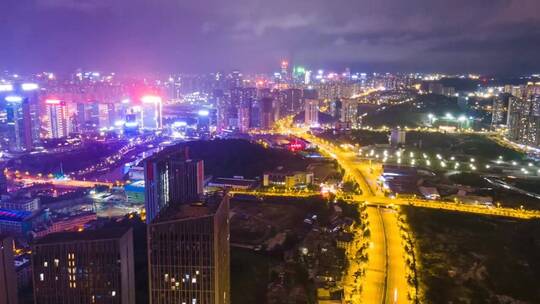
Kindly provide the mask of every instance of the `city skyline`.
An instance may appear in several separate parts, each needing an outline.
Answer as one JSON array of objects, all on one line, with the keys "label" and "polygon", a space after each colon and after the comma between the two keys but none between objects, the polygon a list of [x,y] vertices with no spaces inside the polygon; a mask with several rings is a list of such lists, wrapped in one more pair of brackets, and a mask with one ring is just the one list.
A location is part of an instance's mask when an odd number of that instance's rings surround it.
[{"label": "city skyline", "polygon": [[0,0],[0,304],[59,304],[215,304],[292,303],[299,304],[540,303],[540,60],[540,0],[295,0],[180,1],[176,0]]},{"label": "city skyline", "polygon": [[344,1],[338,4],[321,1],[269,2],[237,1],[224,3],[212,1],[178,3],[166,0],[157,5],[143,1],[86,1],[57,0],[28,2],[10,1],[4,3],[4,24],[0,32],[6,47],[0,50],[0,68],[23,72],[34,72],[42,70],[70,71],[80,67],[88,69],[113,70],[139,75],[144,74],[180,72],[208,72],[212,70],[240,69],[247,72],[272,72],[276,63],[285,58],[296,64],[339,70],[349,67],[355,70],[383,72],[421,72],[522,74],[536,72],[540,67],[535,58],[540,47],[537,9],[540,4],[535,0],[459,1],[449,2],[417,0],[412,3],[402,3],[395,1]]}]

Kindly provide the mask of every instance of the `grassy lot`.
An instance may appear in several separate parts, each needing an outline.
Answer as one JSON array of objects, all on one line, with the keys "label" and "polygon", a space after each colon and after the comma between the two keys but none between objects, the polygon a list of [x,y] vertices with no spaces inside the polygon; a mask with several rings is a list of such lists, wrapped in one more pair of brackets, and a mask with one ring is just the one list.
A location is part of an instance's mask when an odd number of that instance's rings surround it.
[{"label": "grassy lot", "polygon": [[272,257],[246,249],[231,248],[231,303],[240,304],[266,303],[266,297],[267,287],[270,277],[269,271],[272,265],[277,263],[276,259]]},{"label": "grassy lot", "polygon": [[243,176],[247,178],[251,178],[260,177],[264,171],[273,170],[280,166],[291,171],[304,170],[310,162],[299,155],[283,150],[267,149],[260,145],[249,142],[245,140],[233,139],[227,139],[225,140],[199,141],[194,141],[187,144],[190,148],[190,153],[192,157],[204,160],[206,174],[222,177]]},{"label": "grassy lot", "polygon": [[[525,158],[524,154],[503,146],[481,135],[471,134],[458,134],[409,131],[406,135],[406,148],[413,148],[428,154],[435,154],[439,153],[444,156],[457,155],[465,155],[471,157],[475,157],[480,160],[494,160],[501,156],[506,160],[521,160]],[[349,132],[338,132],[328,131],[321,136],[340,142],[357,143],[362,146],[378,144],[387,144],[388,140],[389,132],[385,132],[365,130],[353,130]]]},{"label": "grassy lot", "polygon": [[419,259],[420,263],[419,278],[424,292],[420,302],[424,303],[540,303],[540,290],[537,285],[540,280],[540,221],[522,221],[418,208],[406,207],[404,211],[416,240],[416,246],[420,254]]},{"label": "grassy lot", "polygon": [[469,156],[487,160],[494,160],[501,156],[506,160],[520,160],[524,158],[523,154],[502,146],[495,142],[481,135],[471,134],[449,134],[421,132],[407,132],[407,145],[414,144],[420,149],[427,153],[440,153],[443,155],[451,155],[456,154]]},{"label": "grassy lot", "polygon": [[[518,208],[523,205],[527,209],[540,209],[540,200],[511,190],[507,190],[499,187],[495,187],[482,178],[481,174],[473,173],[467,173],[463,172],[458,174],[450,175],[449,180],[455,183],[480,188],[480,190],[476,191],[478,195],[484,195],[493,197],[495,203],[500,203],[505,207]],[[522,189],[533,192],[538,192],[540,185],[540,181],[534,180],[519,179],[515,181],[511,179],[505,179],[510,183]]]},{"label": "grassy lot", "polygon": [[363,124],[375,127],[384,126],[394,127],[395,126],[402,126],[415,127],[422,126],[426,122],[428,113],[432,113],[438,116],[441,116],[448,112],[456,114],[463,113],[463,110],[458,106],[456,98],[451,98],[439,95],[429,94],[425,95],[419,95],[413,103],[407,103],[393,106],[389,105],[383,110],[367,115],[363,120]]},{"label": "grassy lot", "polygon": [[331,211],[327,202],[320,197],[302,198],[291,198],[267,197],[261,202],[242,201],[233,199],[231,203],[231,210],[234,215],[231,220],[231,241],[235,242],[252,244],[256,245],[281,231],[288,231],[288,233],[293,239],[305,233],[307,228],[303,220],[309,215],[317,215],[319,223],[323,225],[327,224]]}]

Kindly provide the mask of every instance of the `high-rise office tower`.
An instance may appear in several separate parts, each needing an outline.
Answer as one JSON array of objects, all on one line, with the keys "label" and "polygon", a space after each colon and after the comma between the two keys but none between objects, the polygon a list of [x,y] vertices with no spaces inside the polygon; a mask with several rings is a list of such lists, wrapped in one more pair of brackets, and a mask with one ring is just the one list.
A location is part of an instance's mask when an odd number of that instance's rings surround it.
[{"label": "high-rise office tower", "polygon": [[45,99],[46,113],[46,118],[47,122],[46,126],[48,138],[60,138],[68,136],[67,106],[65,102],[57,99]]},{"label": "high-rise office tower", "polygon": [[224,90],[218,89],[213,91],[213,97],[217,111],[216,116],[216,121],[217,119],[216,125],[217,131],[220,132],[229,128],[230,108],[230,103],[229,96],[224,95]]},{"label": "high-rise office tower", "polygon": [[305,125],[309,126],[314,127],[319,125],[319,101],[316,99],[306,99],[305,102]]},{"label": "high-rise office tower", "polygon": [[243,133],[247,133],[249,130],[251,123],[251,102],[246,101],[239,105],[238,110],[238,127],[240,132]]},{"label": "high-rise office tower", "polygon": [[27,151],[32,149],[34,142],[38,142],[40,129],[39,118],[38,90],[39,86],[34,83],[23,83],[21,84],[4,84],[0,93],[0,99],[5,105],[9,130],[8,134],[9,138],[10,149],[14,151]]},{"label": "high-rise office tower", "polygon": [[181,204],[196,200],[203,194],[204,172],[204,165],[202,160],[195,160],[189,159],[188,149],[177,146],[172,146],[144,160],[145,184],[145,199],[146,217],[147,223],[151,223],[154,218],[160,214],[161,210],[172,204]]},{"label": "high-rise office tower", "polygon": [[231,89],[235,88],[239,88],[243,87],[243,81],[241,72],[237,70],[233,70],[229,75],[227,75],[228,88]]},{"label": "high-rise office tower", "polygon": [[141,128],[150,130],[161,129],[163,125],[162,119],[162,98],[158,96],[148,95],[141,98],[142,103],[141,108]]},{"label": "high-rise office tower", "polygon": [[260,128],[263,129],[270,129],[273,127],[274,119],[274,108],[273,99],[270,97],[263,97],[260,101]]},{"label": "high-rise office tower", "polygon": [[202,201],[186,204],[171,206],[165,210],[149,225],[148,234],[149,290],[150,298],[150,304],[230,304],[229,231],[229,200],[227,194],[221,195],[215,194]]},{"label": "high-rise office tower", "polygon": [[0,304],[17,304],[17,279],[15,270],[15,266],[13,254],[13,240],[11,237],[0,235]]},{"label": "high-rise office tower", "polygon": [[112,125],[110,120],[109,113],[109,105],[107,104],[102,103],[98,104],[98,124],[99,128],[107,128]]},{"label": "high-rise office tower", "polygon": [[293,88],[291,89],[284,90],[280,92],[280,97],[281,101],[280,106],[281,106],[280,111],[281,117],[298,114],[303,108],[302,90]]},{"label": "high-rise office tower", "polygon": [[282,60],[281,65],[281,72],[280,74],[283,81],[283,82],[288,83],[291,81],[292,76],[291,72],[289,68],[289,62],[286,60]]},{"label": "high-rise office tower", "polygon": [[131,228],[110,228],[94,231],[75,232],[50,234],[39,240],[32,246],[32,260],[35,304],[80,303],[107,303],[130,304],[135,303],[135,281],[133,247],[133,237]]},{"label": "high-rise office tower", "polygon": [[331,116],[338,119],[341,117],[342,103],[340,99],[335,99],[335,100],[331,102],[330,109]]},{"label": "high-rise office tower", "polygon": [[5,164],[1,164],[0,167],[0,196],[8,193],[7,180],[7,179],[5,172],[5,168],[6,170]]},{"label": "high-rise office tower", "polygon": [[358,101],[354,99],[343,99],[342,102],[340,122],[344,124],[347,128],[359,126],[361,122],[360,119],[358,111]]},{"label": "high-rise office tower", "polygon": [[508,107],[509,99],[511,95],[509,94],[500,94],[494,98],[492,106],[492,128],[496,128],[498,126],[506,124],[507,120]]},{"label": "high-rise office tower", "polygon": [[522,98],[512,96],[509,98],[508,115],[507,125],[508,127],[508,133],[507,135],[509,139],[525,145],[536,147],[540,147],[540,95],[536,93],[540,90],[540,86],[528,86],[525,90]]},{"label": "high-rise office tower", "polygon": [[33,122],[30,109],[30,103],[28,98],[16,95],[12,95],[5,97],[8,121],[8,123],[11,129],[10,138],[11,149],[15,151],[24,151],[31,150],[33,145],[32,128],[32,122]]}]

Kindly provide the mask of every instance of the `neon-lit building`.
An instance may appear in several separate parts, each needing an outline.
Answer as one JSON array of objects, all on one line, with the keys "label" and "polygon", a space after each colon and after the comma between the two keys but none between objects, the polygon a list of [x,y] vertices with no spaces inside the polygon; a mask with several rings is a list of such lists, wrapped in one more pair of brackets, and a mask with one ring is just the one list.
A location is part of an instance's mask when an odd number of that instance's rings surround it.
[{"label": "neon-lit building", "polygon": [[68,136],[68,130],[67,109],[66,104],[64,101],[56,99],[45,99],[46,117],[46,122],[47,138],[62,138]]},{"label": "neon-lit building", "polygon": [[162,118],[162,98],[158,96],[148,95],[141,98],[141,127],[144,129],[154,130],[157,129],[161,129],[163,125]]},{"label": "neon-lit building", "polygon": [[161,211],[170,205],[183,204],[196,200],[203,194],[204,178],[204,165],[202,160],[194,160],[189,158],[189,154],[187,148],[183,149],[177,146],[173,146],[151,156],[144,161],[145,175],[145,203],[147,223],[151,223],[153,219],[159,215]]},{"label": "neon-lit building", "polygon": [[10,149],[14,151],[27,151],[32,149],[34,142],[39,141],[39,133],[40,127],[39,120],[37,91],[39,87],[36,83],[24,83],[20,84],[0,84],[0,100],[5,103],[7,118],[9,129],[9,135]]},{"label": "neon-lit building", "polygon": [[305,125],[312,127],[315,127],[319,125],[319,101],[316,99],[309,99],[305,100]]},{"label": "neon-lit building", "polygon": [[12,123],[13,129],[11,141],[13,150],[20,151],[31,150],[33,145],[32,128],[32,119],[30,109],[30,102],[27,97],[17,96],[8,96],[4,99],[7,101],[8,121]]},{"label": "neon-lit building", "polygon": [[1,209],[0,207],[0,234],[7,234],[15,236],[24,236],[32,229],[33,223],[32,225],[33,214],[32,212],[19,210]]}]

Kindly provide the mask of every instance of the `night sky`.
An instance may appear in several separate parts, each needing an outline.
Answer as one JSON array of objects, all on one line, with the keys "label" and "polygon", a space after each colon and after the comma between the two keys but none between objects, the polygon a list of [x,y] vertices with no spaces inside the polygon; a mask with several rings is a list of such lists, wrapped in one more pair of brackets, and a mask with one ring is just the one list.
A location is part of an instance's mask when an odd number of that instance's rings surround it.
[{"label": "night sky", "polygon": [[265,0],[5,0],[0,0],[0,68],[21,72],[48,71],[69,71],[77,67],[131,73],[192,72],[204,72],[237,68],[247,72],[270,72],[278,69],[282,57],[311,67],[340,70],[349,66],[353,71],[454,72],[469,72],[511,74],[540,72],[540,0]]}]

